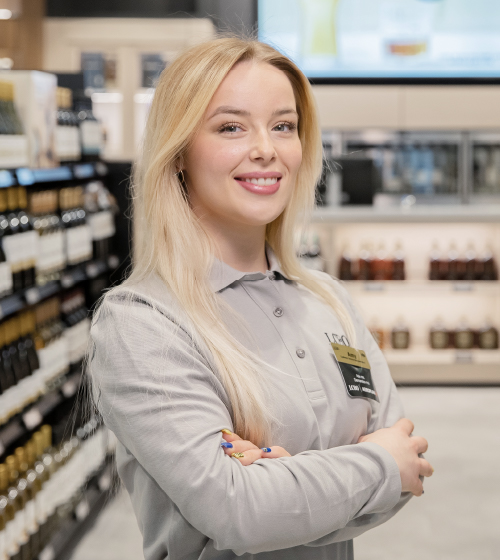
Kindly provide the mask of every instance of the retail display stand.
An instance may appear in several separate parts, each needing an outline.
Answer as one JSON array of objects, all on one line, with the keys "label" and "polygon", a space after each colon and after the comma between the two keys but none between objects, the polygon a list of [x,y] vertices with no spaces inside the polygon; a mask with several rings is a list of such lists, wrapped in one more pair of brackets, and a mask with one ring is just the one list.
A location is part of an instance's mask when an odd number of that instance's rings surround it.
[{"label": "retail display stand", "polygon": [[[347,280],[343,282],[361,311],[368,326],[374,331],[385,333],[385,340],[382,345],[394,379],[398,384],[452,384],[469,385],[500,384],[500,349],[496,348],[487,349],[474,347],[466,348],[451,347],[436,349],[430,346],[430,330],[438,319],[452,334],[460,324],[467,324],[473,332],[487,321],[498,329],[500,325],[500,282],[496,280],[429,280],[429,259],[434,246],[445,255],[451,246],[462,254],[469,246],[479,253],[488,248],[498,264],[500,253],[500,212],[496,205],[416,205],[411,207],[327,207],[316,210],[313,220],[313,228],[318,232],[326,271],[335,277],[339,277],[339,263],[344,251],[356,259],[363,247],[369,247],[374,255],[380,246],[390,256],[398,243],[404,254],[406,269],[406,280]],[[411,342],[408,349],[393,349],[388,341],[392,328],[401,320],[407,325],[411,336]]]}]

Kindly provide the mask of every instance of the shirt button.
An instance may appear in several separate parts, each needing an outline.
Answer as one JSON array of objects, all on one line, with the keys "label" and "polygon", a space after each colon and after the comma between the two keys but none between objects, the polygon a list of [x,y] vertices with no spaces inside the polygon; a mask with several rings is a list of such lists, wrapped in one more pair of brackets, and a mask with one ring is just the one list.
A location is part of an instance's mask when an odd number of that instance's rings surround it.
[{"label": "shirt button", "polygon": [[276,317],[281,317],[283,314],[284,313],[282,308],[280,307],[278,307],[274,309],[274,312],[273,312]]},{"label": "shirt button", "polygon": [[296,355],[300,358],[304,358],[306,353],[305,352],[303,349],[297,349],[296,351]]}]

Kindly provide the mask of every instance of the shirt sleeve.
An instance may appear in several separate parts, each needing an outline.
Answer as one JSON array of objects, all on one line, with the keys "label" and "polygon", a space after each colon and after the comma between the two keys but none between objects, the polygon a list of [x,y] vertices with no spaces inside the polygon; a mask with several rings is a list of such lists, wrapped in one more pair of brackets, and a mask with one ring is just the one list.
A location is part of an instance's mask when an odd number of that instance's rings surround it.
[{"label": "shirt sleeve", "polygon": [[380,446],[369,442],[319,451],[307,451],[291,457],[260,461],[245,467],[225,454],[220,447],[222,428],[233,429],[227,397],[204,352],[181,326],[143,301],[125,305],[116,297],[106,298],[96,314],[91,330],[90,370],[95,401],[105,423],[169,497],[190,524],[213,541],[217,550],[233,550],[236,555],[277,550],[306,544],[344,528],[361,515],[388,512],[397,504],[402,492],[399,471],[393,457]]},{"label": "shirt sleeve", "polygon": [[[393,426],[396,422],[404,416],[404,410],[386,360],[378,345],[365,324],[362,317],[345,288],[337,283],[337,294],[339,292],[352,317],[358,338],[357,346],[365,351],[369,359],[374,382],[380,401],[372,406],[372,413],[367,432],[372,433],[377,430]],[[308,546],[322,546],[355,538],[367,531],[384,523],[390,519],[408,503],[412,496],[409,492],[401,493],[399,500],[390,510],[383,512],[373,512],[360,511],[345,527],[308,544]]]}]

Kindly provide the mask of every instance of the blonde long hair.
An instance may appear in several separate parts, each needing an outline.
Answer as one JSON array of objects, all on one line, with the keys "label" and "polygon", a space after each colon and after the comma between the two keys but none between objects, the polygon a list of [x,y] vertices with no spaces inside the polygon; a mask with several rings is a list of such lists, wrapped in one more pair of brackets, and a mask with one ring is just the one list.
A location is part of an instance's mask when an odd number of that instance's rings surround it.
[{"label": "blonde long hair", "polygon": [[227,74],[240,61],[252,61],[270,64],[284,72],[290,80],[296,99],[303,156],[291,201],[281,215],[267,226],[267,242],[274,251],[286,276],[295,280],[320,297],[334,309],[350,339],[355,338],[351,317],[332,289],[298,263],[294,246],[294,233],[298,223],[307,221],[315,201],[315,187],[322,170],[322,143],[312,90],[308,81],[294,63],[269,45],[257,41],[234,38],[220,38],[192,47],[173,62],[162,74],[157,85],[146,128],[142,157],[136,168],[133,182],[134,218],[139,235],[135,246],[133,271],[124,284],[132,285],[155,271],[178,301],[212,354],[217,372],[231,403],[234,429],[241,437],[259,444],[270,440],[274,418],[269,406],[263,364],[255,354],[246,348],[232,335],[223,319],[224,310],[228,307],[209,285],[209,276],[216,248],[201,226],[190,206],[186,189],[178,178],[179,165],[201,123],[210,100]]}]

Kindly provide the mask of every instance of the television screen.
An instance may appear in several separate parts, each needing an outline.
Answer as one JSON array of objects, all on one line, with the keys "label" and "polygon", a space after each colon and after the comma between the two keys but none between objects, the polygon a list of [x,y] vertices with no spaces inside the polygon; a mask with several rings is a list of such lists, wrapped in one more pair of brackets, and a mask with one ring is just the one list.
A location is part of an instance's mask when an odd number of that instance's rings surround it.
[{"label": "television screen", "polygon": [[309,78],[432,78],[500,78],[500,0],[258,0],[258,19],[259,39],[271,44],[292,58]]}]

